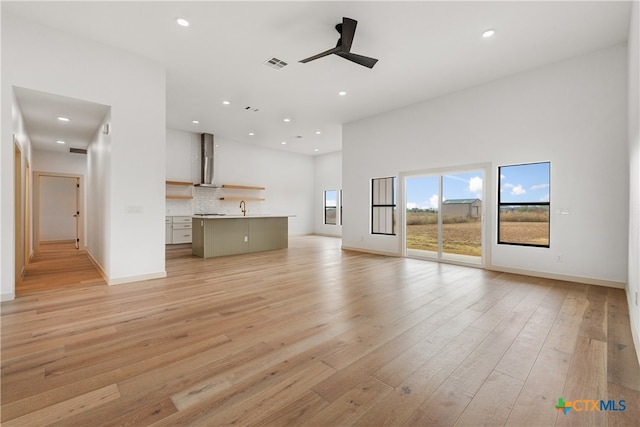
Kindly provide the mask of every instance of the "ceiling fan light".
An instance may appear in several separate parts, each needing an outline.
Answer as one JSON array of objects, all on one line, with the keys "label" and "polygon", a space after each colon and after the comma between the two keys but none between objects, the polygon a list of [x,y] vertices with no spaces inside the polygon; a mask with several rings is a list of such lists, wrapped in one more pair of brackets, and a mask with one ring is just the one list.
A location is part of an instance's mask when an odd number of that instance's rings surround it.
[{"label": "ceiling fan light", "polygon": [[187,27],[191,24],[186,19],[182,18],[177,18],[176,20],[177,24],[183,27]]}]

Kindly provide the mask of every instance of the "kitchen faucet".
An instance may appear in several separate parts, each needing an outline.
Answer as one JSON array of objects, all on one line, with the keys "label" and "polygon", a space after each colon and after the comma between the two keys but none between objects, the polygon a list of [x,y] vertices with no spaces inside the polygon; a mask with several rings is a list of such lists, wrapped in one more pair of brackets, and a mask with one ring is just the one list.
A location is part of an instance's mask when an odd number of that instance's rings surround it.
[{"label": "kitchen faucet", "polygon": [[243,199],[240,203],[240,208],[243,214],[243,216],[246,216],[246,212],[247,212],[246,208],[246,204],[244,200]]}]

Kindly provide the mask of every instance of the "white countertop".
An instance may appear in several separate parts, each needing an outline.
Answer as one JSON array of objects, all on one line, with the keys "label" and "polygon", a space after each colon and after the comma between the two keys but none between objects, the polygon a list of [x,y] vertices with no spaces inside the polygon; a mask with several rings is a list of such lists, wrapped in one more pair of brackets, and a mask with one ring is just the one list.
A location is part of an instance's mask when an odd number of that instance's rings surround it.
[{"label": "white countertop", "polygon": [[292,215],[262,214],[247,214],[246,216],[240,215],[232,215],[226,214],[224,215],[193,215],[192,218],[199,219],[211,219],[242,218],[276,218],[293,217],[296,215]]}]

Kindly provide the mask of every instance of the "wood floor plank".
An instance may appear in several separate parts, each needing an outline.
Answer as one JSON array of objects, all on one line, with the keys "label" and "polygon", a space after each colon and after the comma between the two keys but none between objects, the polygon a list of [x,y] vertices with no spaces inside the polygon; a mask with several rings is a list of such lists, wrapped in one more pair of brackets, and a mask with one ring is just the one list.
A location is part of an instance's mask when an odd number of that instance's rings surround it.
[{"label": "wood floor plank", "polygon": [[370,380],[356,386],[337,399],[313,417],[308,420],[309,425],[334,426],[353,424],[369,409],[385,398],[392,390],[390,387],[375,379],[368,379]]},{"label": "wood floor plank", "polygon": [[[16,300],[1,303],[1,425],[42,426],[191,426],[228,425],[399,426],[472,424],[527,426],[579,424],[635,426],[640,406],[640,371],[631,337],[625,291],[399,257],[391,257],[341,250],[341,239],[316,236],[290,237],[288,249],[212,259],[195,258],[188,247],[166,250],[166,278],[108,287],[83,251],[47,244],[27,267],[24,281],[16,285]],[[628,402],[626,411],[561,415],[554,406],[558,399],[608,399]]]},{"label": "wood floor plank", "polygon": [[526,380],[536,360],[548,333],[555,319],[556,313],[542,307],[538,307],[535,312],[518,335],[509,348],[496,367],[496,370],[500,372],[522,380]]},{"label": "wood floor plank", "polygon": [[81,395],[65,401],[24,415],[20,417],[8,420],[3,422],[3,426],[20,426],[47,425],[64,419],[70,415],[77,412],[87,411],[106,402],[119,398],[119,393],[116,383],[103,388]]},{"label": "wood floor plank", "polygon": [[571,355],[552,349],[543,347],[540,351],[506,422],[507,426],[517,427],[527,425],[541,426],[554,425],[557,415],[554,405],[559,397],[563,397],[563,392],[569,370]]},{"label": "wood floor plank", "polygon": [[598,401],[607,397],[606,365],[607,347],[605,342],[599,340],[578,336],[576,343],[576,348],[571,361],[564,390],[562,396],[568,401],[573,401],[574,407],[569,416],[558,414],[555,425],[564,426],[602,425],[606,425],[606,412],[592,409],[590,402],[578,405],[577,400],[587,400]]},{"label": "wood floor plank", "polygon": [[503,425],[506,421],[510,413],[524,383],[523,381],[496,371],[493,371],[479,390],[466,408],[455,422],[455,426],[486,426]]},{"label": "wood floor plank", "polygon": [[[607,400],[613,400],[616,404],[617,411],[608,411],[606,414],[608,426],[631,427],[637,426],[637,424],[640,419],[640,391],[627,388],[614,383],[607,383]],[[626,406],[623,412],[621,402]]]},{"label": "wood floor plank", "polygon": [[613,383],[631,390],[640,391],[640,368],[638,365],[638,359],[635,354],[626,300],[623,290],[619,289],[608,289],[607,346],[607,376],[608,382]]}]

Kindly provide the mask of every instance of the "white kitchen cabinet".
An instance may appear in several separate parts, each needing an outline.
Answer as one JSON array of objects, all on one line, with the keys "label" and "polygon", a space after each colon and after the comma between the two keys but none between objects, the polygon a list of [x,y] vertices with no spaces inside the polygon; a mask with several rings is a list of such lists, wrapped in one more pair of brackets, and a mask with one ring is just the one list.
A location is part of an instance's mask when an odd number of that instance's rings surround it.
[{"label": "white kitchen cabinet", "polygon": [[173,244],[192,243],[192,220],[190,216],[173,216],[171,224],[171,243]]},{"label": "white kitchen cabinet", "polygon": [[172,244],[173,242],[172,220],[172,217],[166,215],[165,220],[165,244]]}]

